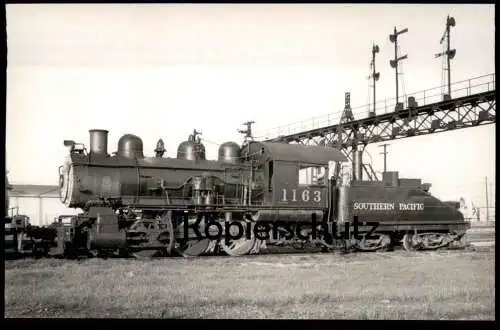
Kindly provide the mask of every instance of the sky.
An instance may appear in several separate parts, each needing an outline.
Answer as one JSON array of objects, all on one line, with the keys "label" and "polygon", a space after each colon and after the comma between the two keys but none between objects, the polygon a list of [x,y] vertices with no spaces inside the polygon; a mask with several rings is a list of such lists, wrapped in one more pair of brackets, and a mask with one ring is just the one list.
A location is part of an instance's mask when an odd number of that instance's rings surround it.
[{"label": "sky", "polygon": [[[67,153],[62,140],[69,139],[89,145],[88,129],[109,129],[108,152],[116,151],[117,140],[124,134],[131,133],[142,137],[145,155],[152,156],[158,138],[164,139],[168,157],[176,157],[177,146],[195,129],[201,131],[209,159],[216,159],[218,144],[228,141],[243,142],[237,131],[245,121],[253,120],[255,133],[314,117],[341,111],[344,106],[344,92],[350,92],[352,107],[369,103],[369,67],[373,42],[381,47],[376,59],[376,67],[381,76],[377,86],[377,101],[395,97],[394,71],[388,63],[394,56],[394,45],[388,39],[394,28],[409,30],[398,39],[401,53],[409,56],[402,62],[400,79],[406,94],[442,85],[442,60],[433,57],[443,49],[439,42],[444,31],[447,14],[455,18],[456,26],[451,28],[451,46],[458,51],[451,65],[451,82],[494,73],[495,40],[494,5],[443,4],[367,5],[337,4],[245,4],[10,4],[6,6],[8,61],[7,76],[6,162],[10,184],[57,184],[59,167]],[[393,141],[388,148],[388,170],[398,170],[401,177],[416,177],[432,184],[431,192],[439,198],[450,200],[464,197],[482,206],[485,202],[485,176],[490,181],[490,198],[494,197],[495,163],[495,126],[485,126]],[[378,144],[368,145],[365,159],[378,171],[383,170],[383,158]]]}]

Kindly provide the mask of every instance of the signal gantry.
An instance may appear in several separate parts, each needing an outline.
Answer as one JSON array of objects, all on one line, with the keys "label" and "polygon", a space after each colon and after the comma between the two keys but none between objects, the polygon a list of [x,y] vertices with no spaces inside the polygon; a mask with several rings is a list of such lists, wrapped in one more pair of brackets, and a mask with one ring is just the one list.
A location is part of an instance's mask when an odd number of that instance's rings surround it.
[{"label": "signal gantry", "polygon": [[441,45],[446,39],[446,51],[440,52],[442,53],[435,54],[435,58],[440,58],[438,57],[446,56],[446,67],[443,68],[443,73],[447,70],[447,87],[448,93],[443,95],[443,100],[445,101],[451,99],[451,73],[450,60],[454,58],[456,54],[456,49],[450,49],[450,27],[455,27],[456,23],[454,18],[448,15],[447,18],[446,27],[444,32],[441,38],[440,43]]},{"label": "signal gantry", "polygon": [[407,32],[408,32],[408,29],[406,28],[400,31],[397,31],[396,27],[394,27],[394,33],[389,36],[390,41],[395,44],[394,53],[395,51],[394,59],[390,61],[390,66],[395,69],[396,89],[396,109],[397,111],[399,106],[400,107],[402,107],[402,103],[401,106],[399,104],[399,91],[398,74],[399,76],[398,69],[398,65],[399,61],[403,60],[408,58],[407,54],[398,58],[398,36]]}]

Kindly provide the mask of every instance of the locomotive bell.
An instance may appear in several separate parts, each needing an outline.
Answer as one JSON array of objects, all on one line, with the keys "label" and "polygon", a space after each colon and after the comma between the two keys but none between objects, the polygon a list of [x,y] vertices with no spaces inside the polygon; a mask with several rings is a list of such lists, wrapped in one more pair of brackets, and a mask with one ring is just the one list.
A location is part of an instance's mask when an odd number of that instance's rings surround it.
[{"label": "locomotive bell", "polygon": [[163,140],[160,138],[157,143],[155,150],[154,150],[156,157],[162,157],[163,155],[166,151]]}]

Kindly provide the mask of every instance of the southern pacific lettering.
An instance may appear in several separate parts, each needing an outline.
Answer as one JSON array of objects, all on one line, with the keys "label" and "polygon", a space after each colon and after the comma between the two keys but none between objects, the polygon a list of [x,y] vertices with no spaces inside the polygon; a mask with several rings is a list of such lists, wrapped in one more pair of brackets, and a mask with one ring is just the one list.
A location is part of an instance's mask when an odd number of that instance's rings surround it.
[{"label": "southern pacific lettering", "polygon": [[354,202],[353,207],[354,210],[380,211],[392,211],[396,210],[403,211],[423,211],[425,208],[424,203],[387,203],[365,202]]}]

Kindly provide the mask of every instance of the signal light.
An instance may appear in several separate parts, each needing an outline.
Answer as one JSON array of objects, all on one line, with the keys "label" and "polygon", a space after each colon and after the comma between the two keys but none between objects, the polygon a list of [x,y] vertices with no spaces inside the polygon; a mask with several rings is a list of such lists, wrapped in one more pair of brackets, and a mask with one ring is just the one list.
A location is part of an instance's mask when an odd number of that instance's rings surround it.
[{"label": "signal light", "polygon": [[398,35],[408,32],[408,28],[406,28],[398,32],[398,30],[397,32],[395,27],[394,32],[394,34],[390,35],[389,38],[392,43],[396,42],[397,38]]},{"label": "signal light", "polygon": [[453,27],[455,27],[456,23],[454,17],[448,17],[447,21],[447,25]]},{"label": "signal light", "polygon": [[395,60],[390,60],[390,66],[393,68],[395,68],[397,64],[400,60],[403,60],[408,58],[407,55],[403,55],[405,56],[400,57]]}]

